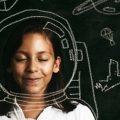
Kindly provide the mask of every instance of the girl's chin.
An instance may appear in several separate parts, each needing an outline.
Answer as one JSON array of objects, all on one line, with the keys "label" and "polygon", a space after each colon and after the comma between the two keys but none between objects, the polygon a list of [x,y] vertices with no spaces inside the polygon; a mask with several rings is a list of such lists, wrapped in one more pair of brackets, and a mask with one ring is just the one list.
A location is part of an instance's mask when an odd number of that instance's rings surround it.
[{"label": "girl's chin", "polygon": [[40,95],[44,94],[44,90],[40,89],[42,90],[39,89],[39,90],[36,88],[30,88],[28,89],[29,88],[22,90],[22,93],[32,95],[36,95],[34,94],[39,95]]}]

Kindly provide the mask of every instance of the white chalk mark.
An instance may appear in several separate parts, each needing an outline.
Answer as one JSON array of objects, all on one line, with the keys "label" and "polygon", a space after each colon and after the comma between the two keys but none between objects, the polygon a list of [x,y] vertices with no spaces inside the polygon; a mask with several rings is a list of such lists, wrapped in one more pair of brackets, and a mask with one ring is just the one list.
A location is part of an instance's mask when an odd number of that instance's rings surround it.
[{"label": "white chalk mark", "polygon": [[[26,104],[26,103],[29,103],[29,105],[32,105],[37,103],[38,105],[43,106],[44,105],[43,102],[38,102],[34,101],[36,102],[31,102],[28,100],[28,96],[26,97],[24,94],[24,97],[23,97],[23,93],[21,96],[21,93],[14,94],[16,95],[9,93],[0,83],[0,92],[2,92],[2,94],[5,94],[5,97],[1,99],[0,98],[0,102],[5,101],[12,104],[15,104],[15,99],[16,97],[17,101],[22,101],[22,103],[25,103],[25,104],[21,104],[21,105],[26,106]],[[58,93],[53,92],[56,94],[52,94],[48,95],[47,93],[47,97],[48,100],[45,101],[46,105],[52,104],[50,105],[54,104],[54,101],[51,99],[49,98],[54,97],[57,102],[61,102],[61,100],[65,100],[67,97],[65,93],[66,92],[61,91],[62,92]],[[31,99],[37,100],[38,99],[39,101],[41,98],[41,96],[37,96],[37,99],[35,97],[34,98],[29,96],[30,100]],[[21,99],[25,98],[27,98],[26,101]],[[42,95],[42,99],[45,98],[46,98],[46,97],[43,97]],[[45,93],[44,96],[46,95]]]},{"label": "white chalk mark", "polygon": [[120,3],[120,0],[115,0],[115,3]]},{"label": "white chalk mark", "polygon": [[78,56],[78,60],[76,61],[83,61],[83,53],[81,49],[78,49],[77,52]]},{"label": "white chalk mark", "polygon": [[[77,46],[80,46],[78,45],[82,43],[84,46],[86,55],[87,59],[86,57],[88,63],[88,67],[89,71],[88,69],[90,76],[90,80],[92,91],[93,100],[95,104],[96,111],[96,115],[95,114],[93,110],[94,116],[96,116],[96,118],[96,120],[99,118],[97,105],[96,100],[94,89],[94,87],[92,75],[91,67],[90,63],[89,56],[86,44],[83,42],[77,42],[79,41],[76,42]],[[78,48],[79,48],[80,47],[78,47]],[[92,108],[91,109],[92,111]]]},{"label": "white chalk mark", "polygon": [[68,49],[69,47],[69,43],[67,39],[65,38],[61,40],[62,48],[64,49]]},{"label": "white chalk mark", "polygon": [[[119,0],[117,1],[118,0],[114,0],[112,1],[108,0],[103,3],[102,3],[100,7],[95,5],[94,2],[94,0],[92,0],[94,5],[94,9],[98,12],[102,14],[109,15],[119,15],[120,13],[120,9],[119,5],[120,7]],[[108,6],[109,5],[111,6]]]},{"label": "white chalk mark", "polygon": [[[5,12],[4,11],[6,12],[12,9],[14,6],[18,1],[19,0],[14,0],[14,3],[12,0],[12,2],[9,0],[0,0],[0,5],[4,7],[2,8],[0,8],[0,12],[1,11]],[[9,2],[9,6],[8,4]]]},{"label": "white chalk mark", "polygon": [[43,29],[47,29],[53,32],[59,36],[60,38],[64,37],[64,31],[58,26],[53,23],[49,22],[47,22],[45,26],[44,25]]},{"label": "white chalk mark", "polygon": [[101,37],[105,38],[105,39],[110,41],[110,45],[113,46],[115,45],[115,42],[113,38],[113,31],[108,27],[104,28],[100,31],[100,33]]},{"label": "white chalk mark", "polygon": [[82,3],[73,9],[72,14],[74,15],[78,15],[90,10],[91,9],[93,9],[93,4],[92,6],[91,0],[86,0],[86,1]]},{"label": "white chalk mark", "polygon": [[8,0],[0,0],[0,2],[4,2]]},{"label": "white chalk mark", "polygon": [[96,88],[97,89],[101,89],[102,92],[106,92],[110,90],[119,85],[120,85],[120,78],[119,63],[118,62],[112,59],[110,59],[109,68],[109,75],[108,75],[106,80],[99,80],[99,83],[96,83],[95,89]]},{"label": "white chalk mark", "polygon": [[101,89],[102,92],[104,92],[107,88],[109,86],[105,85],[104,87],[101,83],[96,83],[95,88],[97,89]]},{"label": "white chalk mark", "polygon": [[75,60],[73,50],[72,48],[70,51],[69,49],[69,56],[71,61],[74,61]]},{"label": "white chalk mark", "polygon": [[[75,92],[70,93],[71,97],[72,98],[76,98],[77,95],[77,98],[81,99],[81,90],[80,77],[80,70],[78,74],[78,79],[73,79],[73,81],[72,81],[70,86],[68,88],[73,91]],[[76,87],[75,85],[76,83]]]},{"label": "white chalk mark", "polygon": [[[78,67],[77,65],[77,70],[79,73],[74,74],[79,77],[76,78],[75,76],[69,85],[66,87],[71,91],[74,91],[72,92],[71,92],[70,96],[72,97],[70,98],[77,98],[82,99],[81,96],[82,92],[81,94],[81,79],[80,79],[82,72],[80,69],[79,64],[81,62],[85,59],[83,55],[83,49],[84,51],[84,55],[86,56],[86,60],[85,60],[87,63],[88,67],[88,71],[90,75],[90,82],[92,94],[93,100],[95,104],[96,112],[97,116],[96,118],[100,117],[98,115],[98,110],[95,96],[94,89],[92,74],[91,69],[89,57],[87,47],[85,43],[83,42],[76,41],[77,47],[76,51],[77,53],[77,61]],[[82,59],[78,59],[78,56],[81,56]],[[74,85],[76,85],[77,83],[78,87],[74,87]],[[73,60],[72,58],[71,60]],[[79,52],[80,51],[82,52]]]},{"label": "white chalk mark", "polygon": [[[61,94],[63,91],[63,89],[56,91],[44,94],[31,94],[17,93],[9,91],[11,92],[8,94],[13,95],[18,97],[27,98],[31,98],[31,95],[35,97],[32,99],[41,99],[38,97],[43,97],[44,95],[44,98],[52,97],[54,95]],[[20,96],[19,97],[19,95],[20,95]]]},{"label": "white chalk mark", "polygon": [[74,9],[72,12],[73,15],[78,15],[90,10],[94,8],[94,7],[99,5],[109,0],[98,0],[94,2],[91,0],[86,0],[86,1],[82,3],[76,7]]},{"label": "white chalk mark", "polygon": [[119,85],[120,85],[120,82],[119,82],[114,85],[106,89],[105,88],[105,92],[109,91],[110,90]]},{"label": "white chalk mark", "polygon": [[[88,11],[94,8],[97,12],[108,15],[119,15],[120,13],[120,7],[119,9],[120,3],[119,5],[120,1],[120,0],[116,0],[112,1],[108,0],[87,0],[85,1],[79,5],[74,8],[72,12],[73,15],[78,15]],[[113,6],[108,6],[109,4],[107,3],[111,3],[112,5]],[[100,5],[100,9],[99,7]]]},{"label": "white chalk mark", "polygon": [[112,12],[110,13],[116,12],[116,9],[112,7],[107,6],[103,8],[103,11],[106,12]]}]

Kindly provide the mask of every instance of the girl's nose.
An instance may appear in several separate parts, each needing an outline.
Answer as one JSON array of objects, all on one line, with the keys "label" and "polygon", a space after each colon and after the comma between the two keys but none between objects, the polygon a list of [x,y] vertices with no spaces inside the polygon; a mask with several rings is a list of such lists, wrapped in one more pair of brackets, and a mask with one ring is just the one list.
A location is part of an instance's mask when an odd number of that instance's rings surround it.
[{"label": "girl's nose", "polygon": [[31,73],[39,71],[38,70],[38,65],[36,61],[30,60],[27,65],[27,69],[26,67],[27,71],[27,72],[31,72]]}]

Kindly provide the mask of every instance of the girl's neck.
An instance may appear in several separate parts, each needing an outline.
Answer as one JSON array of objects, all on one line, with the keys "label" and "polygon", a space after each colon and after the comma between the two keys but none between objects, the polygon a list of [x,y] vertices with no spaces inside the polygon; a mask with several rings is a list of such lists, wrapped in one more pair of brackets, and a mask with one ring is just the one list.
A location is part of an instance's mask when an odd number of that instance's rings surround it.
[{"label": "girl's neck", "polygon": [[32,118],[36,119],[41,112],[43,111],[46,106],[45,102],[44,97],[40,96],[41,97],[37,96],[31,96],[27,97],[17,98],[17,101],[23,111],[24,114],[26,118]]}]

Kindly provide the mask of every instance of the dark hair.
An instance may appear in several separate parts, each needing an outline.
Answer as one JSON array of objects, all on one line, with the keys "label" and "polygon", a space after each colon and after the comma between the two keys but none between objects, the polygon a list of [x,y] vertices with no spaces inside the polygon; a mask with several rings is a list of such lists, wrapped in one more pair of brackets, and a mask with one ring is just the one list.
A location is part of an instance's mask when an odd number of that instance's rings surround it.
[{"label": "dark hair", "polygon": [[[44,29],[46,22],[45,20],[37,19],[33,18],[35,19],[31,19],[25,20],[22,22],[18,23],[18,26],[16,27],[15,28],[7,41],[4,49],[4,53],[2,58],[3,58],[4,75],[5,81],[4,86],[8,91],[19,92],[20,92],[20,89],[16,82],[14,81],[12,76],[7,70],[8,66],[9,67],[11,59],[14,55],[16,51],[20,46],[22,43],[22,39],[23,35],[30,33],[39,33],[45,36],[47,36],[52,44],[54,52],[55,58],[56,60],[57,56],[60,56],[62,58],[61,52],[60,39],[58,35],[51,31],[47,29]],[[52,79],[49,84],[47,89],[47,93],[49,93],[63,89],[65,87],[64,82],[64,78],[62,72],[62,65],[59,72],[55,74],[54,72],[52,78]],[[60,103],[54,104],[53,106],[63,110],[64,111],[68,112],[72,110],[77,106],[73,104],[67,99],[66,100]],[[4,103],[5,104],[1,104],[4,105],[5,110],[4,114],[8,112],[11,107],[11,104],[8,104],[10,105]]]}]

